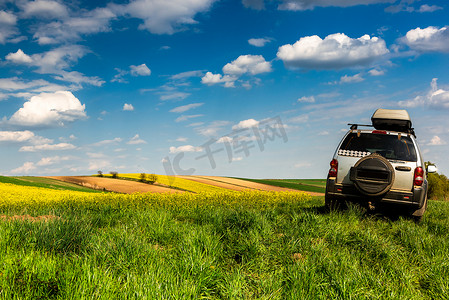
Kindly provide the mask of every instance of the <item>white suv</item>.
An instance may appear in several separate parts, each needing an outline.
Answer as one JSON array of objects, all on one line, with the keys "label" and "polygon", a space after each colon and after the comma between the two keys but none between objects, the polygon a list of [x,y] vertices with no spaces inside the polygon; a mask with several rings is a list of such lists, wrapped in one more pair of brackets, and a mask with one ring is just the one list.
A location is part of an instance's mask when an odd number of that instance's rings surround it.
[{"label": "white suv", "polygon": [[[435,166],[429,166],[426,171],[424,162],[417,144],[415,135],[409,115],[406,110],[397,110],[377,109],[372,117],[372,125],[347,124],[352,126],[340,143],[332,159],[326,185],[325,203],[328,208],[336,208],[345,200],[354,200],[363,204],[372,209],[379,206],[394,205],[403,212],[412,216],[419,220],[427,209],[427,187],[426,172],[436,172]],[[359,129],[363,127],[374,127],[374,129]]]}]

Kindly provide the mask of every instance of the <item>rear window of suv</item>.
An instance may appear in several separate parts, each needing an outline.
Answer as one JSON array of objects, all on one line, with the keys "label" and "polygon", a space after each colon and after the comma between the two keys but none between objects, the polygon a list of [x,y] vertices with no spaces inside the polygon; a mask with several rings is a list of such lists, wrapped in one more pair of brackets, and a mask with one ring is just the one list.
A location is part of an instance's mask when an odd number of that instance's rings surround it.
[{"label": "rear window of suv", "polygon": [[340,148],[341,150],[360,151],[364,152],[377,153],[388,159],[408,161],[417,161],[417,156],[415,147],[410,137],[406,136],[402,136],[385,134],[363,133],[358,134],[353,132],[347,135]]}]

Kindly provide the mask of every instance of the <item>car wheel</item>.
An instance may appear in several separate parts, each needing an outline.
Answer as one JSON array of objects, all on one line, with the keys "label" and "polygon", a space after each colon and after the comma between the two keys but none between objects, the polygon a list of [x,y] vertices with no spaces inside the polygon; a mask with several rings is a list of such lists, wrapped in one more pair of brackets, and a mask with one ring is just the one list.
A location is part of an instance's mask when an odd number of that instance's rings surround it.
[{"label": "car wheel", "polygon": [[330,196],[326,193],[325,196],[325,208],[329,211],[333,211],[342,209],[344,205],[343,206],[343,202]]},{"label": "car wheel", "polygon": [[350,178],[354,183],[357,189],[364,195],[373,197],[382,195],[389,191],[394,183],[395,175],[393,167],[387,159],[378,154],[371,154],[360,159],[351,170]]},{"label": "car wheel", "polygon": [[415,211],[411,214],[412,218],[418,223],[421,221],[424,214],[427,209],[427,195],[426,197],[423,206],[419,209]]}]

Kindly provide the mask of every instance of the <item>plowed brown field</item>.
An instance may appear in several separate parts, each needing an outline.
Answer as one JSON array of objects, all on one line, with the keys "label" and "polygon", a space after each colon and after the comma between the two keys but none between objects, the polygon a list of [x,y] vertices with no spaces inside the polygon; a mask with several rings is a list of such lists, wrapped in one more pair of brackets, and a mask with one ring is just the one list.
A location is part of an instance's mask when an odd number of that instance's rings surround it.
[{"label": "plowed brown field", "polygon": [[226,177],[212,176],[178,176],[178,177],[195,181],[224,188],[234,190],[253,189],[267,191],[298,191],[291,189],[285,188],[263,184],[253,182],[245,180],[230,178]]},{"label": "plowed brown field", "polygon": [[179,193],[183,191],[155,185],[151,185],[143,183],[132,181],[117,179],[99,177],[79,176],[52,176],[46,178],[51,178],[80,185],[91,188],[100,190],[104,190],[122,193],[146,192],[163,193]]}]

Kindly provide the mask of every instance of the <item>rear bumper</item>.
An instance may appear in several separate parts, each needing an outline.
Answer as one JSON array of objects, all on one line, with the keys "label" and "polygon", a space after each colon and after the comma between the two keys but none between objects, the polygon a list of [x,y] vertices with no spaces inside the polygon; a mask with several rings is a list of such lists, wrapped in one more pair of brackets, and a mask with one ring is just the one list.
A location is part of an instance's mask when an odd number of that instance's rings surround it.
[{"label": "rear bumper", "polygon": [[418,209],[422,207],[425,201],[427,190],[427,181],[424,182],[422,187],[415,187],[412,191],[394,190],[393,189],[382,195],[375,197],[371,197],[361,194],[353,184],[337,184],[335,178],[330,177],[327,181],[326,190],[326,196],[331,198],[347,200],[366,203],[370,202],[390,204],[405,206],[416,209]]}]

